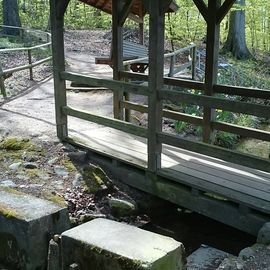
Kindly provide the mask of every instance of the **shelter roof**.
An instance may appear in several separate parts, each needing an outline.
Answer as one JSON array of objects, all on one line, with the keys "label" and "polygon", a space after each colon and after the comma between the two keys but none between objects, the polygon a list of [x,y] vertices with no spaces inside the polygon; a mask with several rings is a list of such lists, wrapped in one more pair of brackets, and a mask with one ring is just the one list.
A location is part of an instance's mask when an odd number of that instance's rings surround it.
[{"label": "shelter roof", "polygon": [[[112,12],[112,0],[79,0],[82,2],[89,5],[101,10],[107,13],[111,14]],[[131,8],[130,14],[138,16],[142,18],[146,13],[146,10],[143,4],[143,1],[141,0],[134,0],[134,2]],[[177,11],[178,7],[178,5],[172,0],[167,12],[173,12]],[[121,0],[125,2],[127,1],[125,0]]]}]

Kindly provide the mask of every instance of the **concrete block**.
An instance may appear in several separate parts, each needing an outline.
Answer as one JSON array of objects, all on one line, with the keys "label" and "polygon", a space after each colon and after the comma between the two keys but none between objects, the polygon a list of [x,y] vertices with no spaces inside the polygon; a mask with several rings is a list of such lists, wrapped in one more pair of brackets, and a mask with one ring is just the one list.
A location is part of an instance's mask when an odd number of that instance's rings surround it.
[{"label": "concrete block", "polygon": [[62,261],[63,269],[68,269],[74,263],[79,265],[81,269],[116,270],[180,270],[185,269],[185,252],[182,244],[171,238],[163,236],[121,223],[104,219],[96,219],[79,226],[63,233],[61,239]]},{"label": "concrete block", "polygon": [[54,203],[21,193],[9,190],[0,190],[0,264],[6,265],[7,269],[34,270],[45,270],[47,265],[48,244],[51,236],[55,234],[59,234],[70,228],[68,213],[67,209],[54,204]]}]

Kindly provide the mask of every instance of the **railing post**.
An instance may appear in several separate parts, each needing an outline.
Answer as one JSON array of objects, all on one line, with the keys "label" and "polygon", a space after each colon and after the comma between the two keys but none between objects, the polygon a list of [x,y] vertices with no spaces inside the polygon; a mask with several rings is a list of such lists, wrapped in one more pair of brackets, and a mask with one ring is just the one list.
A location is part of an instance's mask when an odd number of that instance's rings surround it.
[{"label": "railing post", "polygon": [[5,99],[7,96],[6,91],[4,83],[4,80],[3,71],[0,63],[0,85],[1,93]]},{"label": "railing post", "polygon": [[[219,45],[220,29],[220,25],[217,21],[217,13],[219,9],[221,4],[221,0],[211,1],[213,0],[208,0],[207,25],[207,33],[206,52],[206,56],[205,79],[205,95],[212,96],[213,94],[213,87],[217,80],[218,64]],[[203,126],[203,141],[206,143],[212,143],[214,140],[214,135],[212,125],[212,123],[215,119],[215,110],[208,107],[204,107]]]},{"label": "railing post", "polygon": [[[130,122],[131,120],[131,111],[129,109],[125,109],[124,111],[125,119],[126,122]],[[130,101],[130,93],[124,92],[124,95],[125,101]],[[130,65],[128,64],[129,65],[125,65],[124,68],[125,71],[130,71]],[[126,78],[125,80],[126,82],[130,81],[130,80]]]},{"label": "railing post", "polygon": [[155,174],[157,170],[161,168],[161,160],[162,144],[158,141],[157,137],[157,133],[162,131],[162,102],[158,95],[158,91],[163,87],[164,82],[164,55],[164,42],[165,20],[165,10],[164,5],[169,1],[159,0],[149,0],[149,12],[150,16],[149,21],[149,48],[152,48],[149,52],[149,80],[148,82],[150,94],[148,101],[148,167],[148,171]]},{"label": "railing post", "polygon": [[[116,80],[120,80],[120,76],[119,72],[123,70],[123,29],[119,21],[119,14],[121,13],[123,5],[122,1],[116,0],[112,0],[112,31],[113,61],[113,79]],[[123,110],[122,110],[120,105],[123,100],[124,94],[122,91],[114,91],[113,94],[113,104],[114,118],[123,120]]]},{"label": "railing post", "polygon": [[57,131],[57,135],[60,140],[64,140],[68,136],[67,121],[67,116],[63,113],[62,108],[67,105],[66,88],[66,84],[65,80],[61,79],[60,73],[65,70],[64,40],[63,28],[64,28],[64,10],[60,10],[60,6],[68,2],[67,0],[63,1],[55,0],[50,0],[50,13],[51,23],[52,41],[53,61],[54,83],[55,103],[56,121]]},{"label": "railing post", "polygon": [[191,50],[192,64],[191,70],[192,72],[192,80],[195,80],[196,76],[196,72],[197,60],[197,49],[195,44],[193,43],[190,44],[194,46]]},{"label": "railing post", "polygon": [[30,48],[28,51],[28,62],[30,66],[29,69],[30,76],[30,80],[33,80],[33,74],[32,59],[32,54]]},{"label": "railing post", "polygon": [[173,54],[170,58],[170,67],[168,77],[173,77],[174,75],[174,69],[176,56],[174,55]]}]

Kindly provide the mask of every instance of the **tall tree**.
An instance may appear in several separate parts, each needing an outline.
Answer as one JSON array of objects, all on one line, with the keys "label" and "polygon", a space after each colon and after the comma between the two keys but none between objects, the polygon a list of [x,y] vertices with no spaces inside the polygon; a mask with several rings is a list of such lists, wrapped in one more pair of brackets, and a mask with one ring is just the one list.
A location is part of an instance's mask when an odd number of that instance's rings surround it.
[{"label": "tall tree", "polygon": [[[18,1],[16,0],[3,0],[2,4],[3,6],[3,21],[4,25],[20,27],[21,25],[20,17],[19,16]],[[17,29],[8,28],[4,28],[4,33],[10,35],[17,35],[19,34],[19,30]]]},{"label": "tall tree", "polygon": [[228,34],[227,39],[223,47],[223,51],[227,51],[232,53],[232,55],[238,59],[246,59],[251,57],[251,54],[247,47],[246,41],[245,26],[245,0],[237,0],[235,8],[231,11],[229,21],[229,30]]}]

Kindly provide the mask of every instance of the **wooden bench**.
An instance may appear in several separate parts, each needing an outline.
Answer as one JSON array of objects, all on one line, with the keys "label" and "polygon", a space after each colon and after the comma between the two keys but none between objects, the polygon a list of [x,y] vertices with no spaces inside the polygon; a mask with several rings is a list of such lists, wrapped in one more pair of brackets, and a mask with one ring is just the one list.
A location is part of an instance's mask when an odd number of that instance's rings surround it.
[{"label": "wooden bench", "polygon": [[[148,52],[147,48],[143,45],[127,41],[123,41],[123,60],[125,61],[135,59],[147,58],[148,56]],[[137,72],[144,73],[145,71],[148,67],[149,64],[147,59],[143,60],[138,62],[139,63],[134,63],[130,64],[130,68],[133,72]],[[113,60],[112,49],[111,52],[110,57],[101,57],[95,58],[95,63],[98,64],[104,64],[108,65],[112,67],[113,65]]]}]

